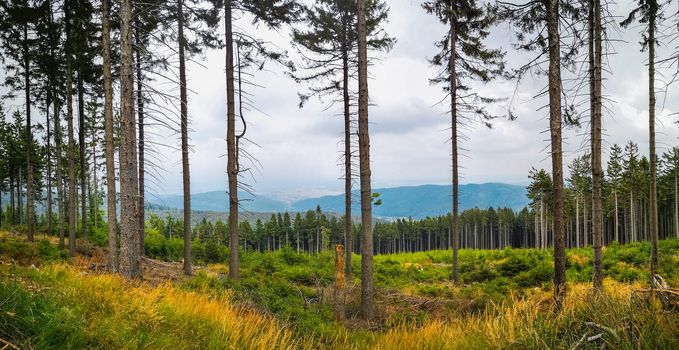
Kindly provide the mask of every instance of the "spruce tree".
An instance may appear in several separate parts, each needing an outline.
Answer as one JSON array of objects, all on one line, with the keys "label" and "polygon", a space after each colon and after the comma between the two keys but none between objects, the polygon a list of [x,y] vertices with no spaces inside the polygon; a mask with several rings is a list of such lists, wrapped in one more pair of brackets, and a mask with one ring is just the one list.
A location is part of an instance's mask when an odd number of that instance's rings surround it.
[{"label": "spruce tree", "polygon": [[[520,79],[530,72],[537,70],[546,72],[548,80],[547,88],[552,169],[553,187],[552,211],[554,230],[554,297],[556,309],[561,310],[566,293],[566,273],[564,197],[562,131],[562,118],[569,120],[569,108],[562,108],[562,80],[561,73],[562,65],[568,65],[580,47],[580,42],[576,40],[574,44],[562,47],[561,42],[563,37],[581,38],[577,27],[572,24],[580,17],[580,11],[571,0],[542,0],[540,1],[529,1],[517,4],[513,3],[500,2],[503,14],[514,27],[518,42],[515,47],[522,51],[535,52],[537,56],[517,70],[516,76]],[[540,57],[547,57],[547,69],[540,67],[543,62]]]},{"label": "spruce tree", "polygon": [[627,27],[637,21],[645,26],[641,41],[642,51],[647,51],[648,55],[648,109],[650,173],[649,194],[650,198],[649,209],[649,217],[651,248],[651,255],[650,282],[653,289],[654,281],[658,266],[658,231],[657,176],[657,163],[655,125],[656,121],[655,110],[656,99],[655,92],[655,63],[656,58],[655,49],[658,40],[656,34],[658,27],[658,20],[662,21],[664,3],[660,3],[656,0],[637,0],[637,7],[633,9],[625,20],[621,22],[622,27]]},{"label": "spruce tree", "polygon": [[[353,247],[352,224],[352,147],[353,114],[350,104],[357,99],[351,85],[356,83],[354,73],[357,68],[356,2],[348,0],[317,0],[310,6],[304,9],[301,23],[305,29],[294,28],[292,36],[293,42],[301,51],[304,64],[302,73],[293,73],[295,80],[309,85],[308,92],[300,94],[300,107],[311,97],[324,98],[330,107],[337,103],[342,105],[342,113],[344,121],[344,148],[343,152],[345,209],[344,214],[345,277],[348,282],[352,280],[352,259]],[[368,1],[367,6],[367,39],[368,50],[377,51],[389,51],[395,42],[394,38],[388,36],[382,28],[387,20],[388,8],[383,1]]]},{"label": "spruce tree", "polygon": [[[227,166],[229,209],[230,249],[229,256],[229,277],[233,279],[239,279],[239,258],[238,211],[239,205],[238,192],[242,185],[239,179],[243,170],[240,166],[240,141],[245,134],[246,126],[243,111],[242,99],[239,100],[239,118],[243,124],[239,132],[236,131],[236,92],[235,87],[236,77],[235,73],[247,65],[263,66],[265,60],[281,61],[285,58],[283,54],[270,49],[265,41],[234,31],[234,12],[240,11],[251,16],[253,24],[263,24],[271,29],[276,30],[296,20],[299,14],[298,4],[293,0],[254,0],[250,1],[234,0],[224,0],[224,7],[226,62],[227,133],[226,137],[227,145]],[[239,85],[242,89],[242,79],[238,79]],[[237,44],[238,51],[234,51],[234,43]],[[243,90],[239,88],[239,95]],[[239,59],[235,60],[237,54]],[[239,60],[240,64],[236,65]]]},{"label": "spruce tree", "polygon": [[459,283],[458,253],[459,247],[459,178],[458,174],[459,138],[458,128],[470,120],[477,118],[487,126],[496,116],[488,112],[486,106],[498,101],[498,99],[484,97],[473,91],[469,83],[473,81],[488,82],[504,72],[504,53],[497,49],[489,49],[484,42],[497,18],[493,8],[479,3],[474,0],[435,0],[425,2],[423,6],[427,13],[436,16],[439,21],[448,27],[448,31],[436,45],[440,50],[430,62],[439,69],[438,75],[430,81],[434,84],[442,84],[445,90],[450,96],[451,132],[452,192],[452,229],[453,263],[452,280],[455,285]]}]

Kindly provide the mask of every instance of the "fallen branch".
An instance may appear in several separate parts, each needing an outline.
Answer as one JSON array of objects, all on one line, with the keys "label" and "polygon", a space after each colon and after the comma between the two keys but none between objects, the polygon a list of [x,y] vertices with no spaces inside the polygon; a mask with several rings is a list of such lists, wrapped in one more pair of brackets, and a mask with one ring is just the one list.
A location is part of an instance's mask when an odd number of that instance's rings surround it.
[{"label": "fallen branch", "polygon": [[12,343],[1,338],[0,339],[0,344],[4,344],[5,345],[1,348],[0,349],[1,350],[11,349],[20,350],[20,348]]}]

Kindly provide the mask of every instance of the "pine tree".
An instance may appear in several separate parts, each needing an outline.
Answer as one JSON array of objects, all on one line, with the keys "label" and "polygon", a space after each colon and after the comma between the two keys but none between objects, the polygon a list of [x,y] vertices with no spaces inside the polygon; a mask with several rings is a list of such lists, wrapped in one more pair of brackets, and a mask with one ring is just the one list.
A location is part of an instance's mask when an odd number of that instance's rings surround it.
[{"label": "pine tree", "polygon": [[[45,14],[46,7],[24,0],[14,0],[0,3],[1,9],[4,13],[0,26],[0,47],[5,56],[14,62],[6,62],[7,75],[4,84],[17,91],[23,90],[25,101],[25,119],[26,125],[25,134],[25,145],[33,145],[33,126],[31,118],[32,104],[32,90],[34,75],[34,57],[36,45],[35,32],[36,26],[40,18]],[[27,238],[30,243],[34,240],[34,177],[32,147],[25,147],[26,184],[27,206],[26,212]]]},{"label": "pine tree", "polygon": [[362,227],[361,244],[361,314],[364,319],[371,320],[374,316],[373,264],[373,243],[372,220],[372,203],[373,197],[371,186],[370,143],[368,113],[369,98],[368,93],[367,33],[366,14],[366,0],[358,0],[357,13],[358,51],[358,85],[359,89],[358,110],[358,125],[359,159],[361,204],[361,223]]},{"label": "pine tree", "polygon": [[435,0],[425,2],[423,6],[426,12],[435,16],[450,29],[436,45],[442,50],[430,61],[441,70],[436,78],[432,79],[432,84],[443,84],[445,90],[450,96],[451,133],[452,183],[452,224],[453,266],[452,277],[453,283],[459,284],[458,252],[459,248],[459,218],[458,207],[459,203],[458,146],[459,139],[458,128],[468,120],[477,118],[487,126],[496,116],[488,112],[486,105],[500,101],[497,99],[485,97],[473,91],[469,83],[475,81],[488,82],[504,72],[504,54],[501,50],[487,48],[483,41],[489,35],[491,26],[496,22],[495,10],[491,7],[477,4],[475,0]]},{"label": "pine tree", "polygon": [[625,20],[620,23],[624,27],[628,27],[637,20],[641,23],[647,25],[642,36],[642,51],[648,50],[648,67],[649,121],[649,129],[650,189],[649,218],[651,245],[651,283],[652,287],[658,265],[658,235],[657,180],[657,160],[655,136],[655,105],[656,101],[655,92],[655,46],[657,41],[656,34],[658,27],[657,20],[662,18],[662,5],[656,0],[637,0],[637,7],[633,9]]},{"label": "pine tree", "polygon": [[602,103],[602,81],[601,77],[602,43],[601,0],[589,0],[589,33],[590,87],[590,94],[592,111],[590,111],[591,119],[591,160],[592,182],[592,222],[593,244],[593,285],[598,291],[603,292],[603,265],[602,261],[603,227],[602,170],[601,157]]},{"label": "pine tree", "polygon": [[[571,45],[561,48],[561,38],[566,37],[580,38],[580,36],[573,22],[580,17],[579,10],[568,0],[546,0],[542,1],[531,1],[521,4],[501,3],[504,14],[516,29],[516,36],[519,42],[517,48],[524,51],[535,51],[538,56],[517,70],[518,79],[537,68],[542,62],[539,58],[543,56],[548,57],[548,67],[546,71],[548,79],[547,93],[549,101],[549,111],[551,151],[553,186],[553,198],[552,209],[554,232],[554,293],[556,309],[561,310],[566,293],[566,275],[564,199],[562,133],[562,112],[566,112],[565,116],[568,122],[569,110],[562,108],[562,89],[561,66],[570,62],[580,46],[577,40]],[[564,29],[565,33],[559,31]]]},{"label": "pine tree", "polygon": [[621,188],[623,178],[622,153],[622,149],[619,145],[615,144],[611,147],[609,160],[607,166],[607,175],[614,197],[614,239],[616,242],[620,242],[619,227],[618,194]]},{"label": "pine tree", "polygon": [[[352,201],[351,197],[352,185],[352,118],[351,103],[355,98],[350,85],[355,80],[352,74],[357,68],[356,48],[357,44],[356,19],[356,2],[348,0],[318,0],[310,7],[305,9],[302,23],[310,29],[293,29],[293,41],[302,51],[305,75],[293,74],[297,82],[303,82],[310,85],[309,92],[300,95],[300,107],[312,96],[330,99],[329,104],[341,103],[344,122],[344,182],[345,210],[344,214],[345,276],[347,281],[352,281],[352,254],[353,250],[352,227]],[[381,28],[387,20],[388,9],[385,3],[379,0],[367,2],[367,44],[369,50],[380,51],[389,51],[396,40],[390,37]]]},{"label": "pine tree", "polygon": [[[236,108],[235,71],[242,69],[245,65],[252,64],[263,66],[263,60],[281,61],[284,57],[281,53],[269,50],[265,42],[248,35],[240,35],[234,33],[233,12],[238,10],[251,15],[253,24],[262,23],[271,29],[277,29],[296,20],[298,16],[298,4],[293,0],[254,0],[250,1],[224,0],[225,12],[226,79],[227,113],[227,168],[229,203],[230,252],[229,263],[229,277],[233,279],[239,279],[239,256],[238,213],[239,203],[238,194],[239,186],[239,177],[242,170],[239,163],[240,159],[239,144],[241,138],[245,135],[246,127],[243,111],[243,105],[239,102],[239,116],[243,124],[240,134],[236,132]],[[234,49],[234,44],[237,40],[238,46],[238,58],[242,49],[244,61],[236,67],[234,57],[237,53]],[[238,79],[240,87],[242,87],[242,79]],[[239,89],[239,95],[243,91]]]}]

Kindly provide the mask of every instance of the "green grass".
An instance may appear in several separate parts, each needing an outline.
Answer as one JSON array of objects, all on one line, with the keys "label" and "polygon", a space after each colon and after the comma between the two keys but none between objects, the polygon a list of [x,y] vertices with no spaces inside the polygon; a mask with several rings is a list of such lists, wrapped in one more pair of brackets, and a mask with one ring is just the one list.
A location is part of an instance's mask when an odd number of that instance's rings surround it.
[{"label": "green grass", "polygon": [[[449,282],[451,251],[437,251],[375,256],[377,321],[368,328],[355,319],[359,308],[360,256],[353,256],[354,275],[347,301],[348,329],[334,322],[331,290],[334,271],[334,256],[329,252],[311,256],[286,249],[268,253],[250,252],[241,255],[241,281],[235,282],[227,278],[228,267],[223,262],[211,265],[177,285],[153,287],[137,283],[129,283],[110,275],[83,274],[68,267],[67,253],[45,240],[30,244],[7,235],[0,235],[0,337],[31,348],[224,348],[231,343],[236,348],[331,348],[432,349],[467,348],[571,348],[586,334],[604,333],[599,340],[579,344],[583,348],[651,348],[654,342],[661,348],[679,348],[679,315],[676,311],[658,312],[644,303],[630,302],[631,291],[646,284],[650,249],[647,243],[607,246],[604,251],[604,265],[608,298],[593,300],[589,291],[591,275],[591,249],[568,249],[567,276],[570,288],[565,312],[559,317],[550,313],[553,267],[551,250],[509,249],[490,251],[460,250],[460,271],[464,284],[456,287]],[[673,287],[679,283],[679,240],[662,240],[660,244],[660,272]],[[234,315],[238,323],[229,323],[216,315]],[[267,339],[262,345],[253,345],[256,339]]]}]

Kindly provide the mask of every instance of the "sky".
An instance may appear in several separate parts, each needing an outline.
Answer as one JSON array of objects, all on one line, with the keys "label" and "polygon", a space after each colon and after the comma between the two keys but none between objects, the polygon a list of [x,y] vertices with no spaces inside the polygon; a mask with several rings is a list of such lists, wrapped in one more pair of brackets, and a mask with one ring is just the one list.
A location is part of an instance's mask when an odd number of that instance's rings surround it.
[{"label": "sky", "polygon": [[[428,61],[436,52],[435,44],[447,31],[434,17],[425,13],[419,2],[410,0],[391,0],[389,18],[384,30],[398,40],[390,52],[373,55],[377,60],[369,69],[371,159],[373,188],[428,184],[445,184],[451,181],[449,116],[445,103],[438,103],[446,96],[439,86],[430,86],[429,79],[437,73]],[[343,123],[338,106],[328,109],[325,102],[312,99],[300,110],[298,94],[306,88],[296,83],[278,66],[269,64],[264,71],[253,71],[253,81],[261,87],[252,87],[247,90],[258,109],[246,113],[248,125],[247,137],[253,142],[244,148],[258,160],[252,175],[244,179],[257,194],[287,200],[343,192],[342,168],[339,164],[342,149]],[[545,98],[533,98],[546,84],[546,77],[528,77],[520,82],[495,81],[475,86],[481,93],[494,97],[512,97],[512,108],[517,120],[496,119],[491,130],[476,124],[464,128],[463,154],[460,159],[461,183],[500,182],[525,185],[530,167],[550,169],[548,123]],[[193,193],[227,189],[224,50],[214,50],[188,64],[189,95],[191,187]],[[647,154],[648,124],[646,54],[639,51],[639,27],[609,32],[616,41],[607,50],[607,70],[604,74],[604,94],[607,100],[604,118],[604,167],[610,145],[632,140],[638,143],[641,154]],[[154,141],[171,147],[157,146],[153,174],[147,194],[181,194],[181,157],[178,134],[149,126]],[[679,118],[671,113],[679,110],[679,86],[674,85],[658,96],[657,140],[659,153],[679,143]],[[265,39],[276,47],[289,52],[291,58],[299,64],[299,56],[291,46],[289,29],[274,32],[254,27],[246,18],[236,21],[237,28]],[[514,39],[508,24],[500,24],[486,41],[489,47],[507,51],[508,67],[517,67],[530,57],[516,53],[512,47]],[[590,128],[584,119],[582,127],[567,129],[564,134],[564,166],[589,147],[586,136]],[[676,65],[660,71],[657,80],[660,87],[676,69]],[[178,93],[178,89],[167,82],[156,81],[157,88]],[[658,49],[658,57],[668,57],[673,45]],[[621,16],[630,9],[613,7],[609,11]],[[501,105],[492,110],[501,113],[504,109]]]},{"label": "sky", "polygon": [[[434,44],[445,32],[445,28],[422,10],[418,2],[407,0],[389,1],[390,11],[386,31],[398,40],[391,52],[375,55],[380,60],[369,68],[369,92],[372,105],[369,111],[371,146],[372,183],[374,188],[426,184],[443,184],[451,182],[449,117],[445,104],[439,103],[445,96],[440,87],[428,84],[436,71],[427,60],[437,52]],[[264,87],[249,89],[258,111],[247,112],[248,138],[257,144],[246,148],[259,162],[258,170],[246,179],[256,193],[283,199],[289,199],[342,192],[342,168],[338,163],[342,149],[343,123],[338,107],[327,109],[324,102],[312,99],[302,110],[298,106],[298,92],[304,91],[304,86],[297,84],[274,65],[268,65],[266,71],[255,71],[253,80]],[[531,167],[550,169],[548,122],[544,99],[533,98],[546,84],[546,77],[528,77],[517,86],[515,82],[496,81],[477,88],[493,97],[514,97],[512,105],[516,120],[496,119],[492,129],[476,124],[464,129],[466,140],[462,142],[463,154],[460,160],[462,183],[503,182],[513,184],[528,184],[527,174]],[[200,64],[189,64],[189,104],[192,148],[191,161],[192,193],[226,189],[224,50],[208,52]],[[639,26],[610,33],[618,40],[607,52],[608,71],[604,75],[604,94],[607,98],[607,112],[604,117],[604,163],[610,145],[632,140],[638,143],[642,154],[648,153],[647,80],[645,53],[641,52],[638,38]],[[673,112],[679,109],[676,97],[679,93],[679,85],[667,89],[667,100],[659,94],[657,127],[659,152],[679,143],[679,130]],[[163,151],[166,158],[163,162],[164,176],[155,189],[158,193],[181,193],[180,153]],[[527,56],[513,53],[513,36],[507,24],[500,24],[489,37],[488,46],[506,50],[509,67],[515,67],[526,61]],[[589,127],[585,119],[581,128],[570,128],[564,133],[565,165],[589,147],[586,136]],[[299,59],[290,45],[289,31],[273,32],[258,27],[254,32],[278,47],[289,51],[293,59]],[[252,25],[242,19],[237,26],[252,31]],[[627,8],[610,8],[611,13],[626,14]],[[672,48],[660,48],[659,56]],[[668,67],[665,71],[667,76],[675,67]],[[660,75],[658,85],[666,78]]]}]

